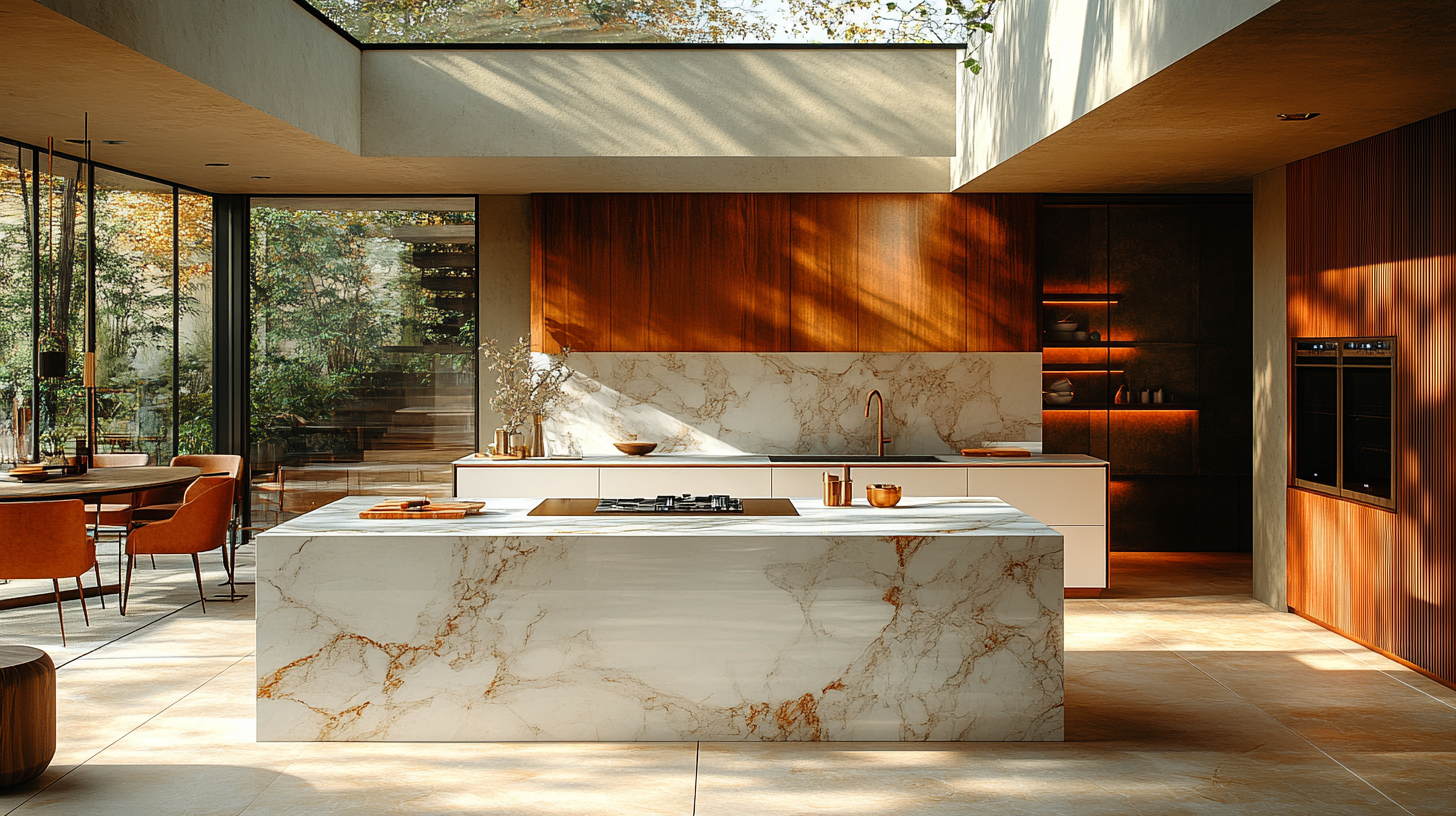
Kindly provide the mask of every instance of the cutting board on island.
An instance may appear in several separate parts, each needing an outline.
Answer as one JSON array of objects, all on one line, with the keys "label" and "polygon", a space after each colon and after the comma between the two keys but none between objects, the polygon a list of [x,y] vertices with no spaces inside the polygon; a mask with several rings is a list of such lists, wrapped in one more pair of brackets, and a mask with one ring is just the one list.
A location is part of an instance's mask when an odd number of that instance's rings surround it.
[{"label": "cutting board on island", "polygon": [[960,451],[962,456],[973,457],[987,457],[1004,458],[1031,457],[1030,450],[1019,448],[967,448]]},{"label": "cutting board on island", "polygon": [[486,505],[482,502],[454,502],[450,501],[434,502],[416,499],[416,500],[391,501],[377,504],[359,513],[360,519],[461,519],[469,515],[480,515]]}]

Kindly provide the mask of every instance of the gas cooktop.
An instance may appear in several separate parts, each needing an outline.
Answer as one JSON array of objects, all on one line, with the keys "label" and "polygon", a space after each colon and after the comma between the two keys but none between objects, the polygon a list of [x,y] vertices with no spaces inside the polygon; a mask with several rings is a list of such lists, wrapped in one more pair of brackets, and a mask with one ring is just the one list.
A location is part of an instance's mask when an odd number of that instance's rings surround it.
[{"label": "gas cooktop", "polygon": [[602,514],[619,513],[709,513],[717,514],[744,512],[742,500],[725,495],[693,496],[688,493],[677,496],[669,495],[661,495],[651,499],[643,498],[599,499],[594,513]]}]

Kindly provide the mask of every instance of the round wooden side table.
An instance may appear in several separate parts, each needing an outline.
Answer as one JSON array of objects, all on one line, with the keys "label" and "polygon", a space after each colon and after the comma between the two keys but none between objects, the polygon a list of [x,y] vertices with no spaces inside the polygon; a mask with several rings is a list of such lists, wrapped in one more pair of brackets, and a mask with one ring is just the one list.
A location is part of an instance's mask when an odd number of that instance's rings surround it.
[{"label": "round wooden side table", "polygon": [[56,669],[49,655],[41,650],[25,646],[0,645],[0,789],[23,783],[41,775],[56,753]]}]

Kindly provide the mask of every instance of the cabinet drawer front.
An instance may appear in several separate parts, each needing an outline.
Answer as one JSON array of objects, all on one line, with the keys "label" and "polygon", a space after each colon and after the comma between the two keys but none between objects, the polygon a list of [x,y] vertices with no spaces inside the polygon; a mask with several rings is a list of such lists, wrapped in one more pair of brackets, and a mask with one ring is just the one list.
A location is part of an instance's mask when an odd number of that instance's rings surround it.
[{"label": "cabinet drawer front", "polygon": [[1106,525],[1107,481],[1106,468],[1014,467],[969,468],[968,496],[995,496],[1048,526],[1067,525]]},{"label": "cabinet drawer front", "polygon": [[1064,539],[1064,586],[1070,588],[1105,588],[1107,584],[1107,570],[1108,558],[1105,526],[1059,526],[1052,528],[1062,534]]},{"label": "cabinet drawer front", "polygon": [[600,469],[599,494],[603,498],[623,498],[689,494],[698,495],[725,494],[741,498],[762,498],[772,496],[772,476],[770,468],[696,467],[678,467],[644,466],[640,467],[612,467]]},{"label": "cabinet drawer front", "polygon": [[493,467],[459,467],[456,472],[456,497],[475,499],[506,498],[598,498],[598,468],[563,467],[497,466]]},{"label": "cabinet drawer front", "polygon": [[[851,468],[855,498],[864,499],[866,485],[877,483],[899,484],[902,488],[903,495],[909,497],[962,497],[967,495],[965,469],[958,467],[921,468],[909,467],[864,467],[856,466]],[[815,468],[773,468],[773,495],[777,497],[798,498],[823,498],[823,473],[841,475],[842,469],[837,467]]]}]

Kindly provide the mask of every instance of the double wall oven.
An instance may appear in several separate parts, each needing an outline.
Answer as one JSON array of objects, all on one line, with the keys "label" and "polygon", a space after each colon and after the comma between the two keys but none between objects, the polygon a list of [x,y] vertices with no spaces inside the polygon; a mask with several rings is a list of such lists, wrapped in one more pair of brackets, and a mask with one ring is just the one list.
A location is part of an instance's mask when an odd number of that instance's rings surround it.
[{"label": "double wall oven", "polygon": [[1394,509],[1395,458],[1396,340],[1392,337],[1369,338],[1300,338],[1293,340],[1293,446],[1294,482],[1295,486]]}]

